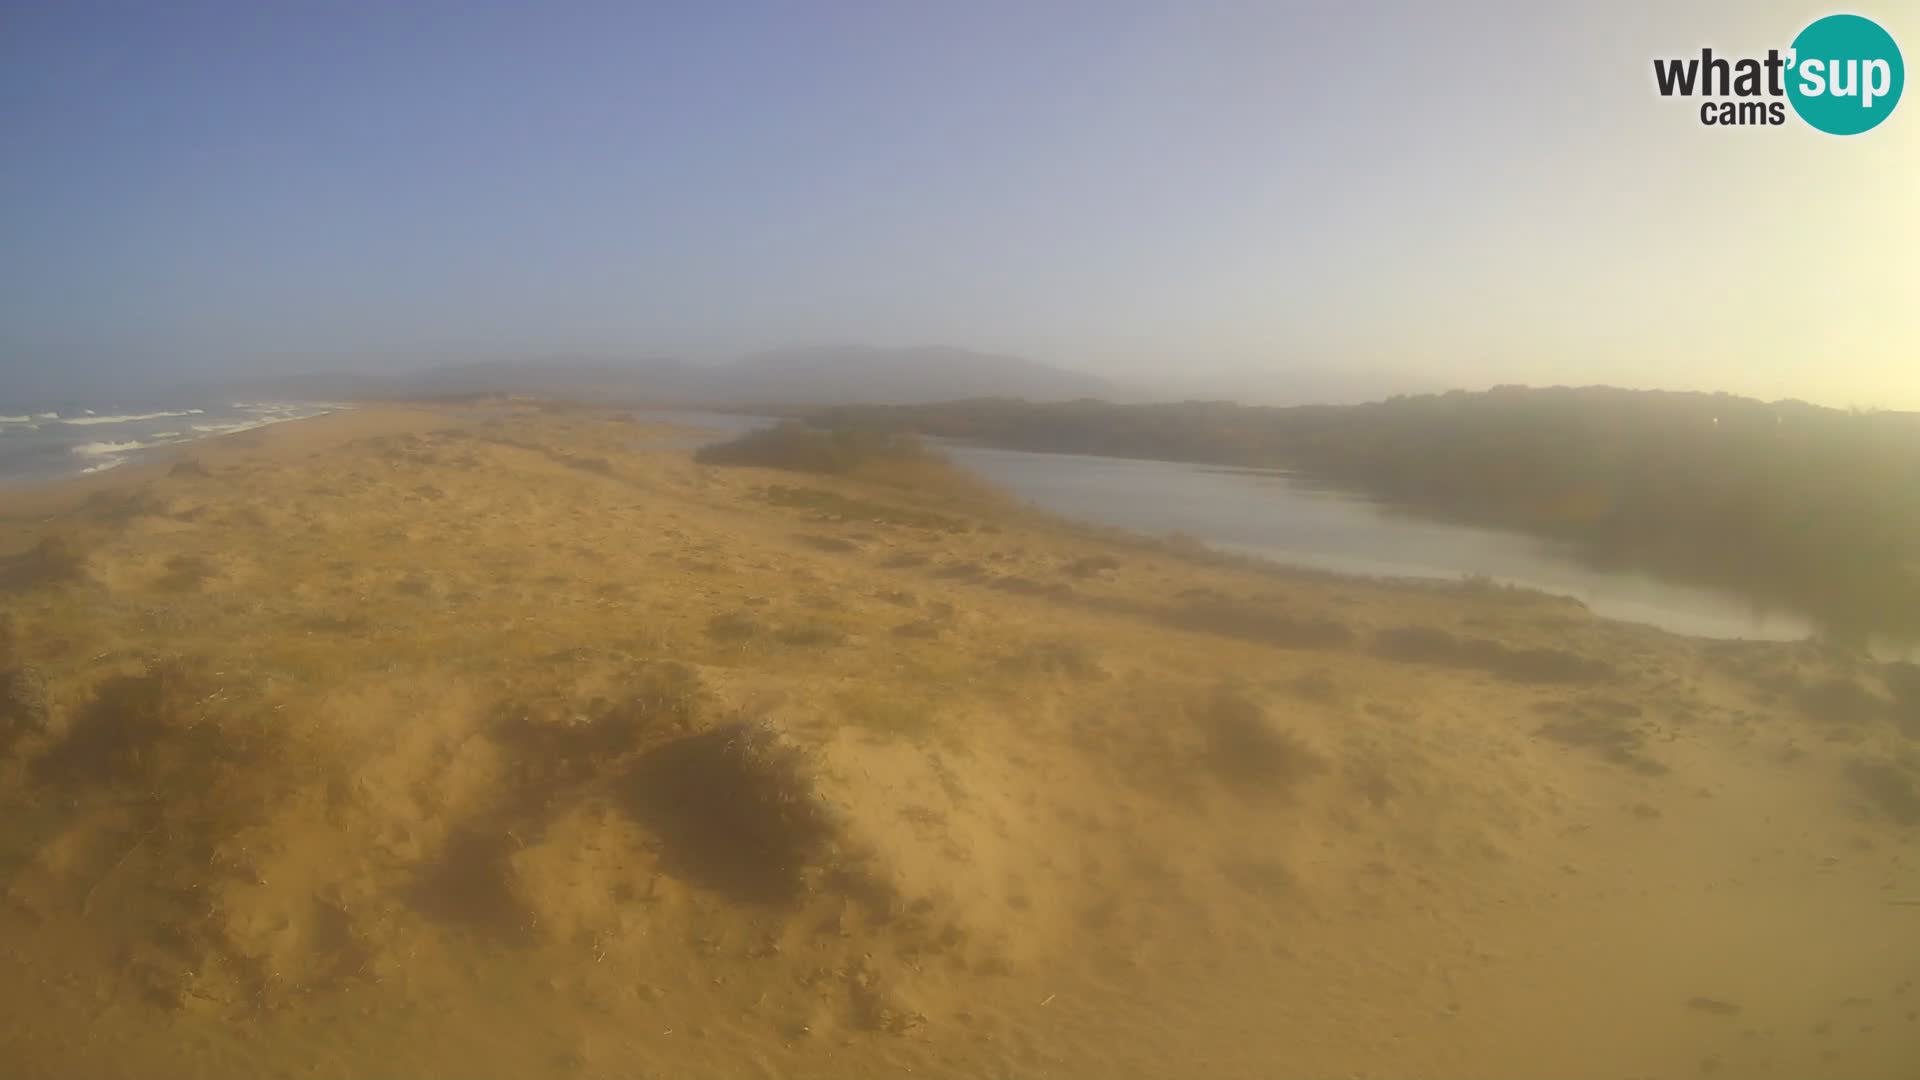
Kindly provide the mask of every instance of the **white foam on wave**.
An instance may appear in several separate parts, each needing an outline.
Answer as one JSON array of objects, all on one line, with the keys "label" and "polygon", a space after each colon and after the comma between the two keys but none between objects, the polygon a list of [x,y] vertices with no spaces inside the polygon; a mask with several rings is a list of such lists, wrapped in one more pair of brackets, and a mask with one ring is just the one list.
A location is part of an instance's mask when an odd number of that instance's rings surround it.
[{"label": "white foam on wave", "polygon": [[191,425],[193,430],[204,435],[215,435],[230,434],[306,417],[288,416],[270,416],[253,420],[222,424],[199,424]]},{"label": "white foam on wave", "polygon": [[127,442],[94,442],[77,445],[70,448],[70,452],[78,456],[95,457],[113,455],[147,448],[155,444],[133,441]]},{"label": "white foam on wave", "polygon": [[62,423],[76,426],[83,425],[115,424],[200,414],[203,410],[163,411],[139,414],[120,414],[104,416],[95,415],[90,410],[85,417],[62,419]]},{"label": "white foam on wave", "polygon": [[70,448],[71,453],[82,456],[98,456],[120,454],[170,445],[191,440],[178,432],[157,433],[149,440],[112,442],[104,441],[81,444]]},{"label": "white foam on wave", "polygon": [[22,415],[20,416],[0,416],[0,423],[15,423],[20,424],[31,423],[32,416]]},{"label": "white foam on wave", "polygon": [[[205,417],[205,409],[172,410],[137,414],[87,415],[57,421],[62,427],[128,423],[171,417],[202,418],[212,422],[187,423],[174,430],[154,432],[128,432],[121,438],[82,442],[64,447],[75,460],[77,476],[102,472],[138,459],[142,451],[181,446],[189,443],[325,414],[335,408],[322,403],[296,402],[274,403],[259,409],[232,414],[217,409],[213,417]],[[0,417],[0,432],[35,430],[40,425],[14,422],[15,417]]]},{"label": "white foam on wave", "polygon": [[59,419],[59,413],[50,411],[34,414],[34,419],[44,420],[51,419]]}]

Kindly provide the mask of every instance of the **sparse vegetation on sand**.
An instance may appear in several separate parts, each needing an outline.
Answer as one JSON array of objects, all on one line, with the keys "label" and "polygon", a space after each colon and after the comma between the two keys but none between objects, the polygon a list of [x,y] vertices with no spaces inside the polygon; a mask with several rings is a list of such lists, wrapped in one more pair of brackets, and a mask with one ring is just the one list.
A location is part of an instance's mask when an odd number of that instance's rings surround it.
[{"label": "sparse vegetation on sand", "polygon": [[[1695,642],[1600,620],[1568,603],[1520,591],[1399,586],[1284,571],[1173,544],[1066,526],[997,500],[951,466],[910,453],[804,476],[700,465],[642,423],[594,409],[496,401],[429,411],[361,409],[196,450],[197,469],[155,469],[54,510],[0,522],[0,1044],[19,1075],[267,1075],[295,1059],[341,1075],[1178,1075],[1350,1074],[1499,1073],[1485,1051],[1519,1027],[1543,1033],[1528,1074],[1691,1072],[1710,1053],[1733,1075],[1814,1076],[1835,1050],[1863,1076],[1911,1072],[1903,961],[1920,947],[1920,921],[1892,900],[1919,896],[1915,671],[1813,646]],[[1737,1039],[1697,1005],[1753,983],[1738,1018],[1776,1034]],[[1709,922],[1769,942],[1762,954],[1684,947]],[[1665,948],[1657,963],[1619,964],[1621,928]],[[1663,1033],[1647,1046],[1607,1037],[1624,1026]]]},{"label": "sparse vegetation on sand", "polygon": [[821,410],[812,421],[839,429],[918,433],[1023,449],[1291,469],[1317,482],[1363,491],[1404,509],[1430,516],[1514,528],[1561,541],[1596,565],[1638,567],[1678,579],[1735,590],[1762,602],[1807,612],[1842,637],[1920,638],[1920,485],[1920,416],[1910,413],[1851,413],[1792,401],[1764,402],[1721,394],[1622,391],[1604,387],[1533,389],[1505,387],[1486,392],[1411,396],[1358,406],[1248,407],[1221,402],[1133,405],[1088,401],[1040,403],[990,399],[917,406],[863,406]]},{"label": "sparse vegetation on sand", "polygon": [[762,489],[763,498],[772,505],[809,511],[825,520],[895,525],[946,532],[964,532],[970,527],[965,520],[946,514],[818,489],[774,484]]},{"label": "sparse vegetation on sand", "polygon": [[735,439],[701,448],[694,458],[705,464],[756,466],[811,473],[846,474],[876,462],[923,462],[932,458],[918,437],[905,433],[845,428],[820,430],[795,421],[788,421],[750,432]]},{"label": "sparse vegetation on sand", "polygon": [[1207,736],[1211,764],[1218,773],[1239,785],[1258,788],[1281,795],[1291,785],[1325,770],[1328,762],[1295,735],[1275,726],[1261,707],[1238,693],[1222,690],[1198,714]]}]

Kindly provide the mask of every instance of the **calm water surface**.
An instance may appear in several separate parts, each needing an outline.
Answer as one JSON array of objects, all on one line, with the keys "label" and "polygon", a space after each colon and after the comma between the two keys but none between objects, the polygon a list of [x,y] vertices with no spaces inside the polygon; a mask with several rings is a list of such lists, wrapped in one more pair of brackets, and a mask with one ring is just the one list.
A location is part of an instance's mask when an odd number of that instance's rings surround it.
[{"label": "calm water surface", "polygon": [[[1400,513],[1360,495],[1307,486],[1286,473],[1146,460],[1029,452],[941,442],[941,448],[953,461],[1033,506],[1064,517],[1156,535],[1182,533],[1216,548],[1298,566],[1379,577],[1453,579],[1473,575],[1577,598],[1598,614],[1694,635],[1795,640],[1813,633],[1811,621],[1786,610],[1761,608],[1737,594],[1664,581],[1638,572],[1596,569],[1554,544],[1513,532],[1429,520]],[[650,415],[733,435],[771,422],[765,418],[677,411]],[[684,439],[689,446],[714,441],[711,434]]]}]

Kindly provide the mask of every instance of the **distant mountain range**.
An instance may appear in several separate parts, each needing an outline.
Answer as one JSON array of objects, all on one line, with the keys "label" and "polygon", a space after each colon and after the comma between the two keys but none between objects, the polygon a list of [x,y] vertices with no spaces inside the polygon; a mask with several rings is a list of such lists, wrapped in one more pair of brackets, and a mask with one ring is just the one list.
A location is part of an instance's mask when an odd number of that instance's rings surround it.
[{"label": "distant mountain range", "polygon": [[110,356],[57,356],[0,370],[0,414],[86,407],[184,407],[212,400],[362,401],[514,393],[605,402],[690,407],[756,408],[915,404],[988,397],[1048,402],[1091,398],[1115,402],[1210,400],[1276,405],[1362,402],[1411,391],[1443,389],[1398,376],[1295,365],[1215,371],[1183,361],[1167,364],[1165,371],[1106,378],[1017,357],[946,346],[896,347],[838,345],[777,349],[715,364],[669,358],[569,354],[451,361],[423,367],[418,358],[385,371],[343,370],[347,357],[275,358],[282,371],[308,372],[167,379],[155,374],[169,364],[134,365]]},{"label": "distant mountain range", "polygon": [[754,354],[721,365],[698,365],[667,358],[629,359],[571,356],[446,364],[417,372],[388,375],[345,373],[245,378],[205,384],[205,389],[252,398],[355,400],[431,397],[494,393],[523,393],[615,403],[734,406],[916,403],[995,395],[1043,401],[1133,396],[1109,380],[1019,358],[949,347],[881,348],[861,345],[784,349]]},{"label": "distant mountain range", "polygon": [[1452,388],[1443,381],[1372,369],[1290,365],[1286,366],[1183,370],[1170,370],[1160,375],[1137,378],[1137,389],[1128,401],[1168,401],[1191,400],[1229,401],[1245,405],[1286,406],[1316,404],[1357,404],[1381,401],[1397,395],[1437,392]]}]

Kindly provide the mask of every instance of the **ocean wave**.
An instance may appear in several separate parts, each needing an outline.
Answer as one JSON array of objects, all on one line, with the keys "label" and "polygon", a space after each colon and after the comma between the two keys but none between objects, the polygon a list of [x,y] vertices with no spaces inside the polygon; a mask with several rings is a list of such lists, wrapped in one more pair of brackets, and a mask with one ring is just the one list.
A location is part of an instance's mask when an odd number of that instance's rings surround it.
[{"label": "ocean wave", "polygon": [[187,416],[200,414],[205,410],[193,409],[194,410],[163,411],[139,414],[121,414],[101,416],[89,412],[87,416],[63,419],[59,422],[70,425],[92,425],[125,423],[164,418]]},{"label": "ocean wave", "polygon": [[59,419],[59,413],[50,411],[34,414],[33,419],[40,420]]},{"label": "ocean wave", "polygon": [[249,412],[306,412],[321,413],[349,409],[354,406],[342,402],[320,401],[238,401],[229,403],[229,408]]},{"label": "ocean wave", "polygon": [[34,419],[30,416],[23,415],[19,416],[0,416],[0,423],[29,423]]},{"label": "ocean wave", "polygon": [[150,439],[143,441],[105,442],[107,441],[85,443],[70,448],[71,453],[82,456],[98,456],[120,454],[170,445],[189,440],[182,437],[180,432],[159,433]]},{"label": "ocean wave", "polygon": [[126,459],[122,457],[111,457],[80,470],[81,475],[97,473],[111,469],[125,463]]},{"label": "ocean wave", "polygon": [[152,444],[133,441],[127,442],[93,442],[77,445],[70,448],[70,453],[81,456],[94,457],[119,454],[147,448]]},{"label": "ocean wave", "polygon": [[297,419],[302,419],[306,417],[286,416],[270,416],[257,419],[224,424],[196,424],[191,426],[194,431],[206,435],[223,435],[249,430]]}]

